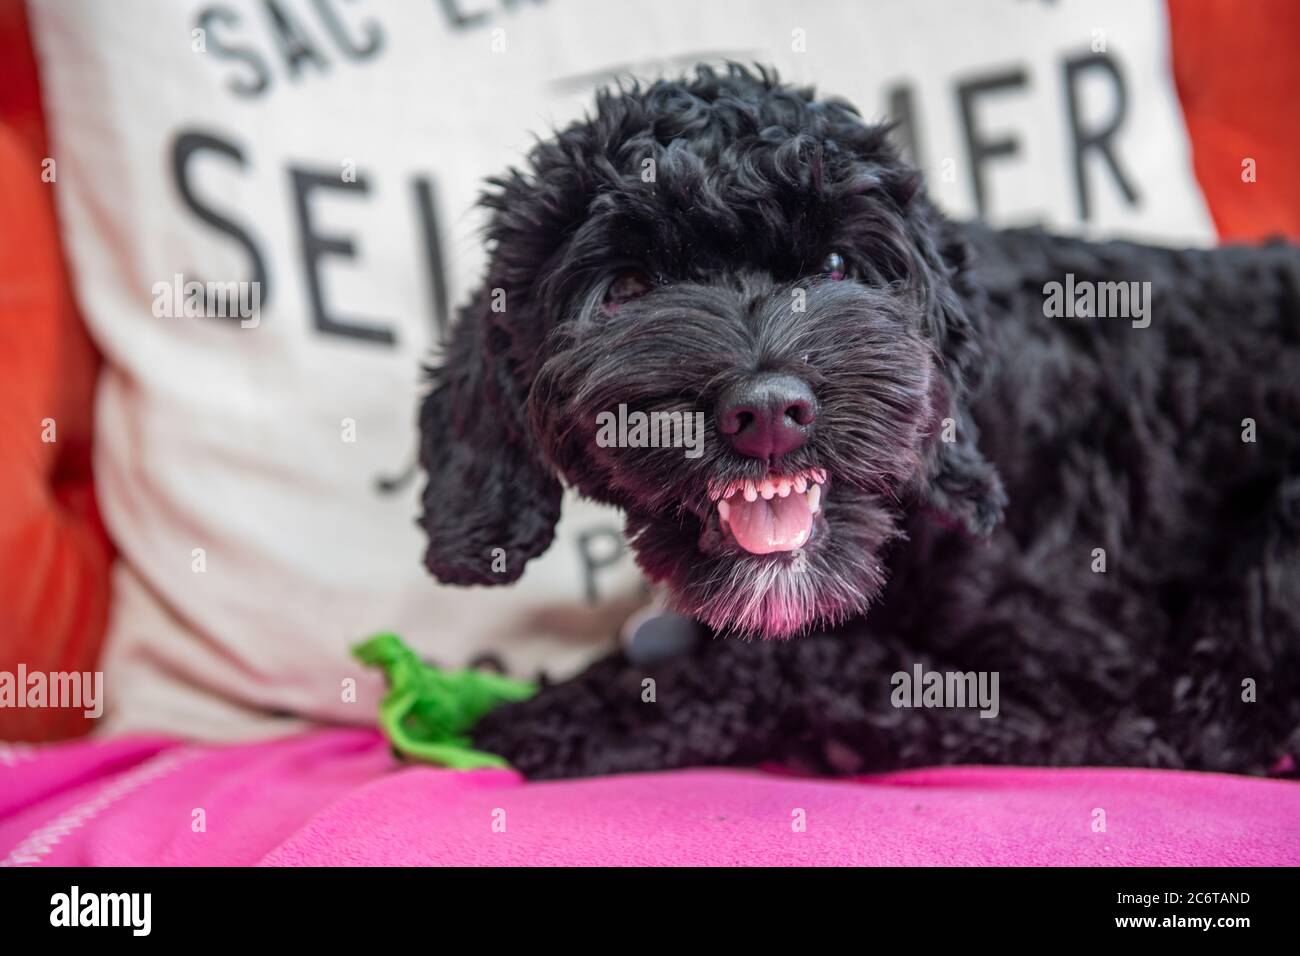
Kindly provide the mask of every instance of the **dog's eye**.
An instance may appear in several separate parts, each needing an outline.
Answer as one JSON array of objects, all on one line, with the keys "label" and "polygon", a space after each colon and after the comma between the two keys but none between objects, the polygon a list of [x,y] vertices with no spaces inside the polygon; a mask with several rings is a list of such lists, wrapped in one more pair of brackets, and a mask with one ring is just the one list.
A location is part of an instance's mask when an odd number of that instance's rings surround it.
[{"label": "dog's eye", "polygon": [[651,289],[653,281],[648,274],[640,270],[631,269],[621,272],[613,281],[606,292],[604,299],[604,307],[611,311],[617,309],[619,305],[637,298],[643,295]]},{"label": "dog's eye", "polygon": [[841,255],[836,252],[831,252],[825,259],[822,264],[820,272],[833,280],[841,280],[847,277],[847,267],[845,261]]}]

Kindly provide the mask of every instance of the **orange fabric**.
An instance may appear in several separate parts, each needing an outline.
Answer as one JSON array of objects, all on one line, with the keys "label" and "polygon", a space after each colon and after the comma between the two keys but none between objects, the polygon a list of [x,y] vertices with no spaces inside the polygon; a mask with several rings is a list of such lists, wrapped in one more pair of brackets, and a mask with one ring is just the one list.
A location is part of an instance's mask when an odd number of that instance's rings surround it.
[{"label": "orange fabric", "polygon": [[[75,311],[56,231],[52,184],[42,181],[42,159],[47,156],[35,72],[28,42],[23,4],[17,0],[0,0],[0,241],[0,671],[16,673],[20,662],[30,671],[94,670],[106,624],[111,553],[94,501],[90,467],[92,396],[98,357]],[[90,724],[77,709],[0,709],[0,740],[48,740],[87,732]]]},{"label": "orange fabric", "polygon": [[[1257,240],[1279,235],[1300,240],[1300,179],[1293,164],[1300,153],[1300,114],[1294,99],[1300,92],[1300,4],[1290,0],[1168,0],[1175,81],[1192,144],[1195,170],[1222,240]],[[1242,162],[1248,158],[1256,160],[1256,182],[1242,181]]]}]

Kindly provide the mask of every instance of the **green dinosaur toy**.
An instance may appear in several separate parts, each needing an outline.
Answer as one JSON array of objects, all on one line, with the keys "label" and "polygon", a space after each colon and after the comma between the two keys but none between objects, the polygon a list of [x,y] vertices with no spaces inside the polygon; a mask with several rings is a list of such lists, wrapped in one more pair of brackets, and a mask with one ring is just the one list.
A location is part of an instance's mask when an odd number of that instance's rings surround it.
[{"label": "green dinosaur toy", "polygon": [[473,749],[468,732],[481,717],[502,703],[527,699],[537,692],[534,684],[512,680],[494,673],[473,670],[445,671],[422,662],[397,634],[381,633],[354,647],[352,654],[365,664],[383,668],[390,687],[380,707],[380,723],[393,747],[406,756],[455,769],[510,766],[501,756]]}]

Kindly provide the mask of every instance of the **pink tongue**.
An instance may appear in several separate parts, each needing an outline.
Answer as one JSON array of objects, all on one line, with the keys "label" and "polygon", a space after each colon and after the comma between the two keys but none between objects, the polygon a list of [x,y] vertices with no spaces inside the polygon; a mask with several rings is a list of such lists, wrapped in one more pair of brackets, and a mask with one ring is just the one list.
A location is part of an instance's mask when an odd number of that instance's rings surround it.
[{"label": "pink tongue", "polygon": [[793,550],[803,545],[808,539],[814,517],[808,506],[806,495],[792,492],[787,498],[775,497],[769,500],[761,498],[749,503],[740,494],[729,499],[728,523],[738,544],[750,553],[761,554]]}]

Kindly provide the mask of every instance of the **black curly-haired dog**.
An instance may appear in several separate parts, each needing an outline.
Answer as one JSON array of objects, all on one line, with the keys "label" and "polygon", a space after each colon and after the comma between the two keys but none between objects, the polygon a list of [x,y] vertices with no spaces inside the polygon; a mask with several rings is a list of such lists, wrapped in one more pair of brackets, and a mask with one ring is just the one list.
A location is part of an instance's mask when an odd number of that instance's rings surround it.
[{"label": "black curly-haired dog", "polygon": [[[495,710],[475,729],[475,741],[535,778],[769,760],[815,771],[849,772],[957,762],[1128,765],[1293,774],[1300,747],[1300,252],[1285,245],[1188,252],[955,225],[939,214],[879,127],[865,124],[851,107],[737,67],[601,94],[594,115],[535,147],[526,170],[491,181],[488,276],[456,328],[421,413],[429,569],[447,583],[504,585],[551,543],[564,481],[588,497],[620,507],[640,567],[713,633],[689,651],[648,667],[618,652],[528,701]],[[704,413],[703,451],[693,458],[680,447],[609,447],[598,439],[599,415],[624,411]],[[997,715],[902,683],[927,673],[997,676]]]}]

